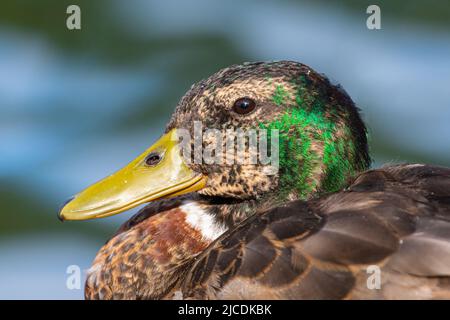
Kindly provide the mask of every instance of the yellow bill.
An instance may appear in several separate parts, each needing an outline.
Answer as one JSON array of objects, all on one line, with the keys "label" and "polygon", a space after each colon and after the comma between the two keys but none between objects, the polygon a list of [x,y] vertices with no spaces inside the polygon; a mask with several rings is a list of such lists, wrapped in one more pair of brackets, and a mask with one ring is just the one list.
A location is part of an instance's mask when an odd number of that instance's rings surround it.
[{"label": "yellow bill", "polygon": [[79,193],[62,207],[59,213],[60,220],[83,220],[110,216],[135,207],[143,203],[196,191],[202,189],[206,183],[206,177],[190,169],[184,161],[180,151],[176,129],[173,129],[162,137],[153,145],[122,169],[98,182]]}]

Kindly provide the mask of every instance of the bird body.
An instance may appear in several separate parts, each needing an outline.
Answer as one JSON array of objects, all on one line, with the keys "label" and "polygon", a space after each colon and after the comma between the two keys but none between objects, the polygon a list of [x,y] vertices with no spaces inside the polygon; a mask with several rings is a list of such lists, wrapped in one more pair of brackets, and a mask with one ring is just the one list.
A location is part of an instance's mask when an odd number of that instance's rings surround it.
[{"label": "bird body", "polygon": [[[450,169],[422,164],[401,164],[370,170],[366,129],[353,102],[342,88],[331,84],[326,78],[301,63],[281,61],[266,63],[249,63],[224,69],[193,86],[179,103],[161,139],[123,169],[88,188],[63,207],[60,215],[63,219],[80,220],[108,216],[145,202],[151,202],[124,224],[100,250],[88,274],[85,290],[87,299],[411,299],[429,299],[450,298]],[[273,171],[273,163],[245,163],[255,152],[247,149],[235,162],[218,161],[209,163],[195,161],[196,155],[186,157],[182,150],[181,129],[193,134],[196,121],[216,134],[203,136],[202,149],[215,148],[213,154],[216,160],[231,154],[223,137],[229,128],[268,132],[268,139],[277,135],[277,170]]]}]

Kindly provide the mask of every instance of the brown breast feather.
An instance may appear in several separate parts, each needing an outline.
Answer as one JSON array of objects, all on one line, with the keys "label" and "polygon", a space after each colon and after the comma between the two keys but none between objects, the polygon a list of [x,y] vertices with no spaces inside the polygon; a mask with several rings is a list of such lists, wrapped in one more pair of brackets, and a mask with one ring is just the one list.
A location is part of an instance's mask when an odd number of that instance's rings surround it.
[{"label": "brown breast feather", "polygon": [[100,249],[89,272],[85,287],[85,298],[90,299],[153,299],[163,297],[176,283],[192,257],[204,250],[209,244],[198,231],[192,228],[185,220],[186,214],[178,208],[174,208],[149,217],[135,224],[128,224]]}]

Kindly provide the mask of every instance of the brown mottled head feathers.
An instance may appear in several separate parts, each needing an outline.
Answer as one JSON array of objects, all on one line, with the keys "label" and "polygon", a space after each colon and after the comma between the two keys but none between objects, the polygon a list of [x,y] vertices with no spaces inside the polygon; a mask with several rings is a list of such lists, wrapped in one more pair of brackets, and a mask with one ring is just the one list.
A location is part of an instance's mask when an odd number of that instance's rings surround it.
[{"label": "brown mottled head feathers", "polygon": [[[304,198],[322,189],[334,189],[327,184],[323,188],[319,185],[328,175],[333,179],[338,179],[335,171],[350,168],[349,172],[342,172],[346,177],[368,167],[370,162],[367,146],[366,129],[353,102],[343,88],[333,84],[323,75],[319,74],[306,65],[290,61],[279,61],[264,63],[249,63],[230,66],[195,84],[180,101],[166,128],[166,132],[174,128],[182,128],[194,133],[194,123],[201,122],[203,130],[212,129],[221,131],[224,151],[227,129],[239,128],[245,132],[262,127],[276,128],[284,138],[280,141],[280,148],[284,147],[285,140],[300,141],[302,145],[310,145],[309,150],[304,150],[303,158],[299,158],[297,164],[293,160],[295,156],[281,150],[282,154],[289,154],[290,159],[281,159],[280,170],[276,175],[266,175],[264,166],[259,163],[255,165],[241,164],[192,164],[193,169],[208,175],[208,186],[199,192],[204,195],[244,199],[255,199],[280,193],[282,182],[295,180],[299,172],[292,173],[288,168],[294,166],[303,168],[299,171],[308,171],[309,178],[300,188],[305,189],[303,195],[291,192],[289,199]],[[234,113],[232,107],[234,102],[243,97],[252,98],[257,106],[254,111],[244,116]],[[335,168],[330,168],[325,153],[331,148],[338,150],[342,149],[342,156],[349,160],[347,164],[339,164],[339,160],[335,161]],[[315,115],[306,119],[292,116],[292,110],[302,110]],[[213,142],[216,138],[203,136],[203,148]],[[331,124],[337,126],[325,132],[321,126],[328,126]],[[286,188],[296,189],[294,184],[289,182]],[[285,127],[276,126],[276,122],[286,123]],[[303,134],[294,134],[302,126]],[[297,153],[302,146],[295,146]],[[287,119],[291,119],[293,124],[288,124]],[[338,159],[332,151],[331,157]],[[245,157],[250,157],[246,152]]]}]

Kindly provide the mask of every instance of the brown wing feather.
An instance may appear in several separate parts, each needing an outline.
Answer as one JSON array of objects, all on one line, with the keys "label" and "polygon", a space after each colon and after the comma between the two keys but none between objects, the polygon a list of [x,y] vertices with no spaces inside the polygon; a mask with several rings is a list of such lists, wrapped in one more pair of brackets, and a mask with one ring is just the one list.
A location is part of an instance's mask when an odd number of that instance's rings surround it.
[{"label": "brown wing feather", "polygon": [[[450,298],[450,169],[423,165],[398,165],[362,173],[346,190],[308,202],[296,201],[249,218],[236,228],[219,238],[208,250],[198,257],[182,286],[184,298],[259,299],[332,299],[349,298],[358,299],[373,298],[381,299],[414,298]],[[381,289],[368,289],[367,282],[369,275],[366,271],[370,264],[381,268]]]}]

